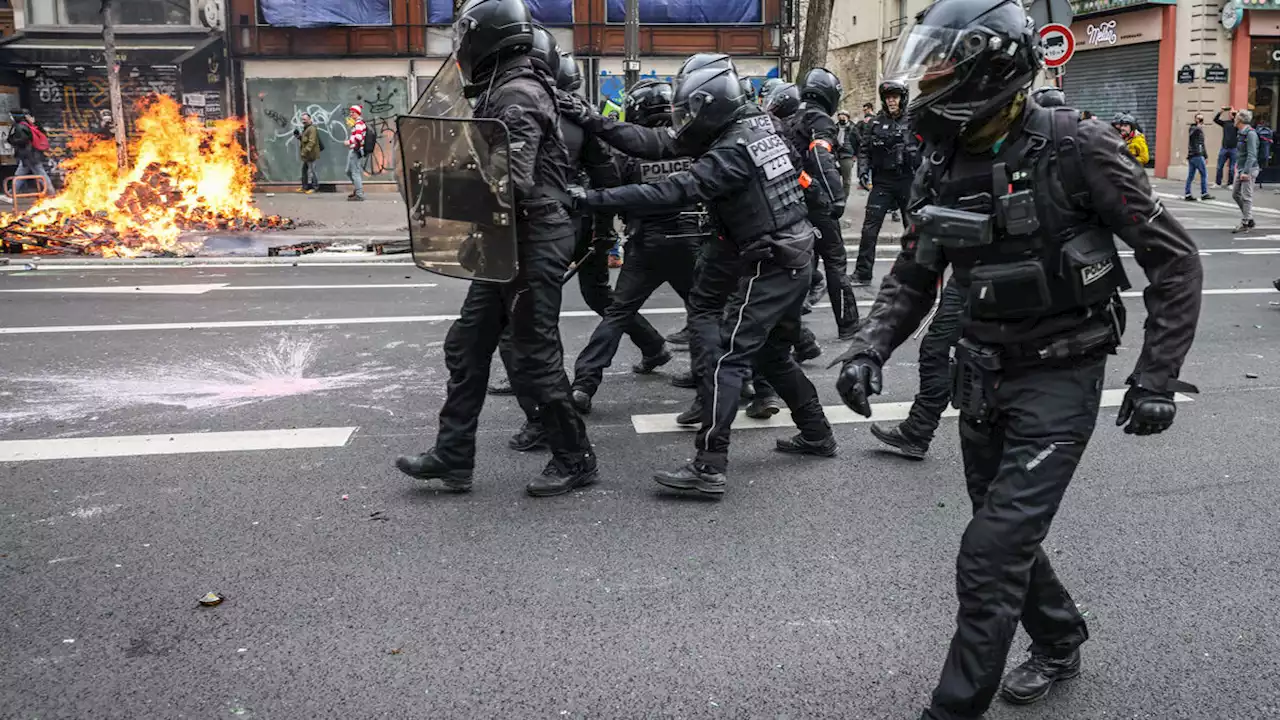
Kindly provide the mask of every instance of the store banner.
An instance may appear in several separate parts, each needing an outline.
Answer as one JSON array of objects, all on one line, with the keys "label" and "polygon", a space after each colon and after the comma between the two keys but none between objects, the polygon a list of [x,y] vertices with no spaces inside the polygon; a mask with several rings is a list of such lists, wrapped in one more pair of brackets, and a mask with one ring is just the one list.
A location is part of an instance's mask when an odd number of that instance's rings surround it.
[{"label": "store banner", "polygon": [[1076,53],[1161,40],[1162,34],[1162,8],[1151,8],[1146,10],[1128,13],[1090,17],[1074,22],[1070,27],[1076,42]]}]

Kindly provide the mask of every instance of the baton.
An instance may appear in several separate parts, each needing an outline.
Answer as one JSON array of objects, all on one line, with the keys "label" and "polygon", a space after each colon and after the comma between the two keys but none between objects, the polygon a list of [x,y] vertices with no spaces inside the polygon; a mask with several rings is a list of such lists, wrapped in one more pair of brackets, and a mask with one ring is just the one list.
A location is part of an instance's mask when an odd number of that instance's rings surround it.
[{"label": "baton", "polygon": [[563,275],[560,281],[562,285],[566,283],[576,275],[580,268],[595,252],[596,248],[593,244],[587,250],[585,254],[579,259],[571,263]]},{"label": "baton", "polygon": [[[918,339],[920,335],[931,323],[934,317],[937,313],[942,303],[941,295],[939,295],[939,299],[933,306],[930,311],[922,321],[916,332],[912,334],[912,339]],[[943,280],[941,276],[938,282],[939,288],[943,288]]]}]

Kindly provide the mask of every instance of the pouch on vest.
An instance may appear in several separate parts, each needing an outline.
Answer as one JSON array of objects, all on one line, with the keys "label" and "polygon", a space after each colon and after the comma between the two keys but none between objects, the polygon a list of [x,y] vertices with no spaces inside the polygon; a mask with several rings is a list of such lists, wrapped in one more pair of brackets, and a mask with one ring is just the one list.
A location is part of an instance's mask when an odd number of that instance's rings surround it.
[{"label": "pouch on vest", "polygon": [[1099,228],[1077,236],[1062,246],[1062,271],[1072,291],[1074,299],[1079,307],[1093,307],[1108,302],[1116,290],[1128,289],[1130,285],[1110,233]]},{"label": "pouch on vest", "polygon": [[970,271],[970,282],[967,308],[971,318],[981,320],[995,320],[1038,316],[1049,310],[1052,304],[1048,281],[1040,260],[1027,260],[1018,262],[974,266]]}]

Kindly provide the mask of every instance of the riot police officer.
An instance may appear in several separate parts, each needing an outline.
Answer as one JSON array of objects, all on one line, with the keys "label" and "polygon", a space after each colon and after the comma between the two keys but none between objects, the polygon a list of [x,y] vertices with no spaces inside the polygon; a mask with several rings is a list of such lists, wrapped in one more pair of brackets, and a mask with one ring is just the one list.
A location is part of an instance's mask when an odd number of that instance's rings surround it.
[{"label": "riot police officer", "polygon": [[[1125,273],[1112,236],[1135,248],[1135,259],[1147,275],[1145,338],[1116,421],[1128,433],[1143,435],[1165,432],[1175,418],[1174,392],[1195,389],[1177,379],[1197,328],[1203,272],[1196,247],[1184,228],[1171,216],[1111,128],[1068,107],[1040,108],[1028,95],[1043,61],[1039,36],[1018,0],[938,0],[919,14],[886,63],[887,78],[915,82],[909,114],[926,144],[927,158],[912,191],[913,226],[866,322],[845,357],[837,389],[851,409],[868,416],[868,396],[880,391],[882,366],[925,315],[936,293],[939,274],[949,265],[965,298],[966,318],[957,348],[953,404],[961,410],[960,432],[966,482],[974,513],[961,541],[957,564],[958,624],[925,720],[981,717],[997,692],[1021,705],[1043,699],[1054,683],[1080,673],[1080,646],[1088,637],[1086,624],[1041,546],[1097,421],[1107,354],[1115,352],[1123,328]],[[1019,621],[1032,638],[1031,658],[1000,679]]]},{"label": "riot police officer", "polygon": [[[622,331],[637,315],[651,294],[665,283],[670,285],[683,300],[687,300],[693,281],[698,252],[707,235],[705,214],[696,204],[675,208],[622,208],[628,232],[628,258],[620,273],[613,300],[576,362],[573,385],[573,399],[580,412],[590,413],[591,400],[616,352]],[[642,80],[630,89],[625,100],[624,109],[628,122],[650,128],[671,127],[672,85],[654,80]],[[629,157],[623,160],[622,179],[628,183],[653,183],[673,173],[688,171],[692,161],[688,157],[657,161],[644,161]]]},{"label": "riot police officer", "polygon": [[871,187],[861,235],[853,282],[855,286],[871,285],[878,237],[886,214],[901,211],[903,223],[907,224],[906,211],[912,178],[919,160],[918,143],[910,128],[907,109],[910,94],[905,84],[890,78],[880,84],[879,91],[882,109],[865,127],[859,149],[858,170],[862,184]]},{"label": "riot police officer", "polygon": [[837,155],[839,140],[833,114],[837,111],[843,92],[839,79],[826,68],[815,68],[808,73],[800,92],[802,103],[797,111],[788,118],[787,125],[794,148],[803,155],[805,171],[801,182],[807,181],[805,196],[809,211],[809,219],[820,232],[817,248],[825,273],[827,287],[840,339],[851,340],[859,318],[851,281],[847,274],[847,259],[839,219],[844,213],[846,196]]},{"label": "riot police officer", "polygon": [[[655,480],[666,487],[718,495],[724,493],[730,428],[737,413],[740,388],[750,375],[753,360],[789,407],[801,434],[777,443],[778,451],[832,457],[837,445],[811,382],[789,352],[799,333],[800,311],[808,286],[815,231],[807,219],[799,177],[788,143],[774,131],[772,120],[744,97],[730,62],[709,62],[676,78],[673,118],[677,133],[674,144],[698,151],[689,171],[674,174],[656,183],[585,192],[581,201],[590,208],[678,207],[699,201],[707,205],[723,234],[704,261],[707,270],[697,282],[706,283],[707,273],[736,276],[736,290],[723,311],[719,332],[723,341],[706,367],[703,396],[709,399],[697,437],[697,457],[683,468],[655,475]],[[690,317],[697,337],[715,334],[705,327],[706,315]]]},{"label": "riot police officer", "polygon": [[[577,276],[582,296],[592,310],[604,317],[613,299],[607,257],[609,249],[614,245],[612,213],[583,214],[576,218],[578,225],[574,255]],[[595,187],[611,187],[619,184],[618,169],[607,147],[570,118],[560,117],[560,126],[570,161],[572,180]],[[552,34],[540,25],[535,25],[533,46],[529,56],[534,65],[556,83],[556,95],[576,92],[583,82],[574,57],[559,50]],[[621,331],[628,335],[641,351],[643,359],[632,368],[638,374],[646,374],[672,360],[662,336],[643,316],[635,315],[622,324]],[[545,447],[546,439],[542,426],[536,419],[536,403],[527,395],[517,395],[517,399],[526,416],[526,423],[509,441],[510,447],[521,452]],[[508,330],[499,345],[499,351],[509,376],[513,364]]]},{"label": "riot police officer", "polygon": [[459,10],[454,29],[454,52],[467,96],[475,98],[474,116],[501,120],[508,130],[507,157],[518,243],[518,272],[510,283],[474,282],[445,340],[444,351],[449,378],[435,448],[425,453],[398,457],[396,467],[414,478],[440,480],[453,491],[467,491],[472,487],[477,423],[484,401],[492,356],[505,326],[511,325],[516,391],[533,399],[553,457],[541,474],[526,486],[533,496],[560,495],[597,479],[596,459],[583,422],[572,403],[559,336],[562,282],[573,253],[575,229],[566,209],[569,159],[560,131],[554,86],[527,57],[533,42],[533,22],[524,0],[470,0]]}]

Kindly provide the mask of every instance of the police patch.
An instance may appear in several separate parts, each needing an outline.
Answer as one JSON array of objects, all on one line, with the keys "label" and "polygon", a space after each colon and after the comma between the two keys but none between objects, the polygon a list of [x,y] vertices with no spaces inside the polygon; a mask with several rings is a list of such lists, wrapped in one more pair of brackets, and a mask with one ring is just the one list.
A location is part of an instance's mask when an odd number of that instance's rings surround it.
[{"label": "police patch", "polygon": [[741,121],[748,128],[760,130],[764,130],[772,132],[774,128],[772,121],[767,115],[756,115],[747,118]]},{"label": "police patch", "polygon": [[1082,284],[1086,286],[1091,284],[1104,277],[1113,269],[1113,261],[1109,259],[1080,269]]},{"label": "police patch", "polygon": [[787,172],[794,170],[790,157],[790,150],[784,141],[775,134],[769,135],[747,145],[747,149],[753,161],[764,173],[766,180],[772,180]]},{"label": "police patch", "polygon": [[691,158],[676,158],[678,159],[649,162],[641,162],[639,166],[642,183],[649,184],[658,182],[677,172],[690,170],[692,163]]}]

